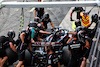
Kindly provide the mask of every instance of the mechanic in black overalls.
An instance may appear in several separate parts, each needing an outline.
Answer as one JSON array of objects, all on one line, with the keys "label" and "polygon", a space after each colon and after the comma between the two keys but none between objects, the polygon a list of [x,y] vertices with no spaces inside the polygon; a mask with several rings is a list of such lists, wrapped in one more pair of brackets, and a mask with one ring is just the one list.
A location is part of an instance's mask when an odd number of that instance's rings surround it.
[{"label": "mechanic in black overalls", "polygon": [[91,36],[90,38],[86,33],[86,32],[81,30],[81,31],[78,32],[78,37],[79,41],[85,44],[86,44],[83,48],[83,56],[81,57],[81,61],[82,61],[80,65],[80,67],[85,67],[86,63],[86,61],[88,58],[89,54],[92,44],[93,40],[92,42]]},{"label": "mechanic in black overalls", "polygon": [[40,22],[40,18],[39,17],[35,17],[34,20],[34,22],[31,21],[28,25],[27,29],[26,30],[31,27],[33,27],[34,28],[36,32],[36,36],[34,38],[35,41],[42,41],[44,39],[41,38],[41,34],[52,34],[49,32],[44,31],[42,24]]},{"label": "mechanic in black overalls", "polygon": [[33,37],[34,38],[36,32],[35,31],[31,26],[28,30],[26,30],[22,31],[19,38],[20,38],[20,39],[17,50],[19,63],[18,63],[16,67],[21,67],[24,61],[25,57],[25,51],[28,47],[29,48],[32,54],[32,48],[31,43],[34,43]]},{"label": "mechanic in black overalls", "polygon": [[15,36],[15,32],[13,30],[9,30],[11,31],[8,31],[8,35],[7,33],[8,37],[2,36],[0,36],[0,67],[3,67],[4,64],[8,58],[7,54],[6,53],[6,48],[10,47],[15,53],[17,51],[14,46],[15,45],[16,45],[14,40],[13,39]]},{"label": "mechanic in black overalls", "polygon": [[71,55],[71,60],[69,62],[68,67],[79,67],[81,63],[80,62],[80,58],[83,57],[84,53],[83,54],[83,49],[84,47],[88,47],[89,49],[90,46],[87,40],[85,40],[85,43],[84,43],[79,40],[76,32],[75,31],[72,35],[72,36],[67,42],[68,46],[69,44],[69,48]]},{"label": "mechanic in black overalls", "polygon": [[72,11],[70,15],[70,20],[73,21],[72,16],[73,12],[77,12],[77,19],[81,20],[79,19],[83,18],[80,16],[80,12],[85,11],[83,8],[84,7],[75,7]]},{"label": "mechanic in black overalls", "polygon": [[74,21],[72,18],[72,14],[75,12],[77,12],[77,20],[75,22],[76,27],[81,26],[81,21],[82,17],[80,16],[80,12],[85,11],[83,8],[84,7],[75,7],[72,11],[70,15],[70,20],[73,21]]},{"label": "mechanic in black overalls", "polygon": [[47,29],[48,28],[47,25],[50,21],[50,23],[53,28],[55,28],[55,27],[53,23],[52,23],[48,13],[45,13],[43,16],[41,23],[42,24],[44,29]]},{"label": "mechanic in black overalls", "polygon": [[[44,8],[35,8],[34,13],[34,17],[39,17],[41,20],[43,17],[44,12],[45,14]],[[38,2],[41,2],[41,0],[38,0]]]},{"label": "mechanic in black overalls", "polygon": [[[78,32],[81,30],[83,30],[86,35],[87,33],[87,37],[88,36],[92,39],[94,36],[97,29],[98,23],[99,23],[98,20],[99,19],[98,14],[93,14],[91,17],[92,21],[91,19],[91,23],[88,27],[78,26],[75,31]],[[95,26],[91,28],[92,23],[94,23],[93,26]]]},{"label": "mechanic in black overalls", "polygon": [[[92,20],[90,25],[87,29],[84,30],[88,33],[89,37],[93,38],[97,29],[97,28],[99,21],[98,22],[99,19],[98,14],[93,14],[91,17]],[[88,28],[90,27],[91,27],[91,26],[94,22],[94,28],[92,29]]]},{"label": "mechanic in black overalls", "polygon": [[58,56],[54,53],[54,49],[51,44],[50,46],[49,44],[48,49],[47,48],[47,46],[45,46],[45,50],[47,50],[47,63],[46,62],[47,66],[48,67],[60,67],[60,64]]},{"label": "mechanic in black overalls", "polygon": [[39,17],[35,17],[34,20],[35,21],[30,21],[30,23],[28,25],[27,29],[30,27],[38,28],[37,27],[41,30],[43,30],[43,27],[41,23],[39,22],[41,22]]}]

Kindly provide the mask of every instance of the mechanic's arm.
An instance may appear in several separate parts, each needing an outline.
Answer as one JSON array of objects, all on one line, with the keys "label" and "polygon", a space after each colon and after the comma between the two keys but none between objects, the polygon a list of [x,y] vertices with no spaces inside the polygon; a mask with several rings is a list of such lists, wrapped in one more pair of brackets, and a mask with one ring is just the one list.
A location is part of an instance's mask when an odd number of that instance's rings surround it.
[{"label": "mechanic's arm", "polygon": [[36,17],[36,10],[34,10],[34,17]]},{"label": "mechanic's arm", "polygon": [[47,67],[51,67],[53,66],[49,66]]},{"label": "mechanic's arm", "polygon": [[60,62],[58,62],[58,67],[60,67]]},{"label": "mechanic's arm", "polygon": [[52,34],[50,32],[46,32],[46,31],[41,30],[38,32],[45,34]]},{"label": "mechanic's arm", "polygon": [[70,15],[70,18],[72,18],[73,10]]},{"label": "mechanic's arm", "polygon": [[73,37],[70,37],[66,43],[67,44],[71,41]]},{"label": "mechanic's arm", "polygon": [[45,27],[43,22],[42,21],[41,23],[43,26],[44,29]]},{"label": "mechanic's arm", "polygon": [[45,45],[45,52],[47,52],[47,45]]},{"label": "mechanic's arm", "polygon": [[31,38],[31,43],[32,43],[36,42],[32,39],[34,38]]},{"label": "mechanic's arm", "polygon": [[73,21],[72,17],[73,11],[72,11],[70,15],[70,20]]},{"label": "mechanic's arm", "polygon": [[31,52],[32,50],[32,46],[30,42],[28,46],[30,50]]},{"label": "mechanic's arm", "polygon": [[86,44],[84,47],[86,48],[90,48],[90,46],[88,40],[85,40]]},{"label": "mechanic's arm", "polygon": [[[72,39],[74,37],[70,37],[66,43],[66,44],[70,44],[69,43]],[[68,51],[71,55],[71,51],[69,50]]]},{"label": "mechanic's arm", "polygon": [[73,34],[75,32],[70,32],[67,34]]},{"label": "mechanic's arm", "polygon": [[9,42],[11,50],[12,49],[15,53],[17,51],[14,46],[12,42]]},{"label": "mechanic's arm", "polygon": [[25,33],[24,32],[20,34],[20,38],[22,42],[23,43],[24,43],[24,39]]},{"label": "mechanic's arm", "polygon": [[29,25],[26,29],[26,31],[29,29]]},{"label": "mechanic's arm", "polygon": [[51,22],[50,23],[53,28],[55,28],[54,24]]}]

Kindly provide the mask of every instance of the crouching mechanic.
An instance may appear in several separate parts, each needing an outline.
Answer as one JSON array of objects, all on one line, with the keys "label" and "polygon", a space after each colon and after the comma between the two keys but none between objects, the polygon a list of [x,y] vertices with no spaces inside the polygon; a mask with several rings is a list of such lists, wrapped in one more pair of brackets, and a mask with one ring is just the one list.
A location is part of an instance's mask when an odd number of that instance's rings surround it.
[{"label": "crouching mechanic", "polygon": [[45,34],[45,35],[48,34],[52,34],[49,32],[44,31],[42,26],[39,22],[38,20],[40,19],[37,17],[36,16],[34,21],[36,21],[31,23],[30,23],[27,28],[26,30],[28,30],[28,28],[33,27],[34,28],[36,32],[36,36],[34,38],[35,41],[42,41],[44,39],[41,37],[44,37],[40,35]]},{"label": "crouching mechanic", "polygon": [[92,42],[92,39],[88,36],[87,35],[84,31],[79,31],[78,34],[78,40],[79,38],[80,42],[82,42],[87,45],[84,45],[83,50],[82,54],[83,52],[83,56],[81,57],[81,61],[82,61],[80,65],[80,67],[85,67],[86,65],[86,61],[89,55],[89,54],[93,40]]},{"label": "crouching mechanic", "polygon": [[50,46],[49,44],[48,48],[47,50],[47,46],[45,46],[45,50],[47,53],[47,67],[60,67],[60,64],[58,56],[54,54],[54,49],[51,44]]},{"label": "crouching mechanic", "polygon": [[0,67],[4,67],[3,66],[5,62],[8,58],[7,54],[6,53],[6,48],[10,47],[15,53],[16,51],[16,50],[14,46],[15,45],[15,41],[13,39],[15,36],[15,32],[13,30],[9,30],[11,31],[8,31],[8,35],[7,33],[8,37],[2,36],[0,36]]},{"label": "crouching mechanic", "polygon": [[20,40],[17,51],[18,55],[19,64],[18,62],[17,67],[21,67],[24,61],[25,57],[25,51],[28,47],[32,53],[32,48],[31,43],[34,43],[34,40],[33,39],[35,35],[35,30],[31,27],[29,28],[27,29],[29,30],[25,30],[21,32],[20,36]]},{"label": "crouching mechanic", "polygon": [[[83,48],[86,48],[87,47],[87,48],[90,48],[90,46],[88,40],[84,40],[84,42],[81,39],[80,40],[78,34],[75,32],[72,34],[72,37],[67,41],[67,43],[69,45],[69,49],[71,53],[71,60],[69,61],[68,67],[79,67],[81,65],[83,66],[85,62],[82,63],[82,64],[80,64],[80,62],[81,61],[80,58],[82,58],[85,53],[84,51]],[[84,42],[86,42],[84,43]],[[81,40],[81,41],[80,41]],[[85,55],[86,56],[86,55]],[[84,58],[83,58],[84,59]]]}]

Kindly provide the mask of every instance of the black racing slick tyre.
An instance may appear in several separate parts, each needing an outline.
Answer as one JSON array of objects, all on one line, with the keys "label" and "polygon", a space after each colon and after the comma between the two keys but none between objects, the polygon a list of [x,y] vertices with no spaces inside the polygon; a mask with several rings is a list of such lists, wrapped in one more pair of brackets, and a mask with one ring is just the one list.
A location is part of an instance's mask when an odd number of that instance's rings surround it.
[{"label": "black racing slick tyre", "polygon": [[64,65],[67,66],[69,62],[71,56],[69,52],[68,51],[68,47],[66,45],[64,48],[63,46],[63,51],[62,60]]},{"label": "black racing slick tyre", "polygon": [[27,50],[25,52],[25,56],[24,65],[27,66],[31,66],[32,57],[31,53]]},{"label": "black racing slick tyre", "polygon": [[7,48],[6,51],[6,53],[8,57],[7,63],[9,63],[6,65],[10,65],[13,64],[16,60],[17,62],[18,57],[16,52],[14,52],[11,48]]}]

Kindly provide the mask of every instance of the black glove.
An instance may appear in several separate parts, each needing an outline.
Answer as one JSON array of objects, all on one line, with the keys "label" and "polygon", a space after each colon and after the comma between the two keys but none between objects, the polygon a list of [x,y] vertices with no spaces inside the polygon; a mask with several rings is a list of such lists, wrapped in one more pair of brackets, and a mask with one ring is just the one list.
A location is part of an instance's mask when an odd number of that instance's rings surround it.
[{"label": "black glove", "polygon": [[73,17],[70,17],[70,21],[75,21],[71,18]]}]

